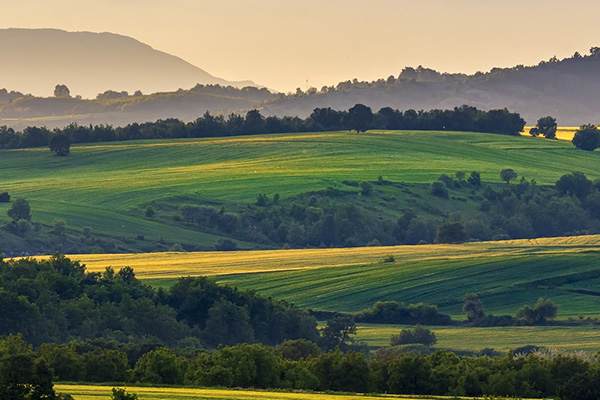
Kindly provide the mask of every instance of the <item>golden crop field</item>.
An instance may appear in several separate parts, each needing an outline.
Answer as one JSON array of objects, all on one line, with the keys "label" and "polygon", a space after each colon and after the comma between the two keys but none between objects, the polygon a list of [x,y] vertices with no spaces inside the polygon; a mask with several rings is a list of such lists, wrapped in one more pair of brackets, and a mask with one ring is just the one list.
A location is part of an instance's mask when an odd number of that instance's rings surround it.
[{"label": "golden crop field", "polygon": [[[558,127],[556,133],[556,138],[560,140],[570,141],[573,139],[575,132],[580,128],[576,127]],[[529,134],[529,132],[532,127],[525,127],[524,129],[524,133],[522,134]]]},{"label": "golden crop field", "polygon": [[[358,399],[371,400],[384,398],[401,399],[430,398],[428,399],[444,398],[439,396],[420,396],[416,397],[391,395],[381,395],[373,396],[358,394],[336,394],[275,392],[261,391],[188,388],[161,388],[126,386],[120,386],[129,392],[138,394],[140,400],[354,400]],[[112,386],[55,384],[55,391],[72,395],[75,400],[109,400],[111,394]]]},{"label": "golden crop field", "polygon": [[[375,247],[310,249],[242,251],[228,252],[178,252],[127,254],[85,254],[68,256],[84,263],[90,272],[102,272],[108,265],[117,270],[126,266],[133,267],[137,277],[141,279],[158,279],[177,278],[183,276],[212,276],[298,270],[342,267],[347,266],[378,263],[388,256],[393,256],[396,262],[411,261],[409,262],[424,261],[493,258],[507,255],[558,254],[579,253],[600,248],[600,235],[531,239],[491,242],[469,243],[454,245],[381,246]],[[41,259],[49,257],[40,255]]]}]

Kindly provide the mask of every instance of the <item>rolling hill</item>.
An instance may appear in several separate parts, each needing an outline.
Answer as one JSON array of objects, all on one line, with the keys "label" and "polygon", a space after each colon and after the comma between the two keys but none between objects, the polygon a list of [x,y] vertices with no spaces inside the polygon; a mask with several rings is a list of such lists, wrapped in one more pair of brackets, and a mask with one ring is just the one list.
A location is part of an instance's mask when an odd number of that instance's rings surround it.
[{"label": "rolling hill", "polygon": [[86,98],[95,98],[97,94],[109,90],[151,93],[162,91],[175,91],[181,88],[187,89],[198,84],[217,84],[236,87],[255,86],[251,81],[232,82],[216,77],[201,69],[179,58],[157,50],[132,38],[111,33],[70,32],[54,29],[0,29],[0,52],[20,62],[5,62],[0,65],[0,87],[41,96],[51,96],[56,84],[65,84],[70,88],[72,95],[80,95]]},{"label": "rolling hill", "polygon": [[[443,312],[462,317],[462,299],[466,293],[478,293],[488,313],[514,315],[521,306],[534,303],[540,297],[550,298],[559,306],[559,317],[597,316],[600,303],[600,235],[587,236],[473,243],[454,245],[388,246],[338,249],[315,249],[226,252],[75,255],[71,257],[85,263],[89,271],[102,272],[107,265],[117,269],[127,266],[134,268],[137,276],[154,286],[169,286],[181,276],[213,276],[217,282],[255,291],[261,294],[288,300],[300,306],[327,311],[357,311],[369,307],[377,301],[393,300],[414,303],[437,304]],[[383,262],[388,256],[394,256],[394,262]]]},{"label": "rolling hill", "polygon": [[[3,251],[12,255],[59,251],[76,251],[82,228],[89,227],[105,241],[116,240],[115,246],[102,244],[94,252],[130,252],[167,250],[174,244],[184,245],[188,250],[211,250],[226,234],[187,225],[175,219],[179,206],[190,204],[220,208],[226,212],[243,210],[255,204],[258,194],[265,193],[270,197],[278,192],[282,202],[294,202],[297,196],[310,196],[311,191],[336,190],[349,194],[350,203],[381,213],[393,221],[422,197],[432,203],[421,211],[437,218],[459,210],[466,214],[478,212],[479,202],[467,198],[468,192],[457,193],[457,200],[449,201],[429,195],[429,184],[443,174],[453,174],[457,169],[480,172],[483,182],[500,182],[499,171],[504,168],[511,168],[542,185],[555,183],[560,176],[575,169],[582,171],[591,179],[598,178],[598,152],[577,151],[570,143],[533,138],[476,133],[441,132],[373,131],[361,135],[345,132],[289,134],[201,139],[162,140],[78,145],[72,148],[72,154],[63,159],[42,148],[0,151],[0,192],[7,191],[14,198],[26,198],[32,206],[32,219],[50,228],[56,219],[64,219],[71,235],[69,241],[53,235],[52,245],[40,246],[40,242],[50,242],[35,231],[28,232],[26,241],[1,229]],[[352,181],[375,181],[379,175],[386,180],[413,185],[384,187],[379,197],[371,199],[359,196],[360,188],[352,187]],[[238,238],[240,248],[265,248],[265,242]],[[6,222],[9,203],[0,203],[0,221]],[[155,207],[157,216],[149,219],[143,212],[149,206]]]},{"label": "rolling hill", "polygon": [[346,109],[357,103],[363,103],[376,110],[387,106],[404,110],[409,109],[422,110],[454,108],[465,104],[486,110],[506,107],[513,112],[519,112],[529,125],[534,125],[538,118],[548,115],[555,117],[560,125],[573,126],[600,122],[600,104],[596,94],[600,89],[600,54],[592,48],[592,54],[585,56],[576,55],[562,60],[552,59],[533,66],[516,66],[512,68],[494,68],[490,72],[471,75],[442,73],[423,67],[404,69],[400,75],[370,82],[348,81],[307,94],[283,97],[265,105],[264,114],[308,116],[315,107],[331,107],[335,109]]}]

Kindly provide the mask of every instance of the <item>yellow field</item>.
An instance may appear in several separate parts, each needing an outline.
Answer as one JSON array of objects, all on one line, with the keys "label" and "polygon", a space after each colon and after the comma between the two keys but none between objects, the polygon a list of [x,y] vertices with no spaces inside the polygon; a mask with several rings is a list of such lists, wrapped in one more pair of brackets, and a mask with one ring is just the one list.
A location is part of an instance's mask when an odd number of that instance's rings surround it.
[{"label": "yellow field", "polygon": [[[74,260],[78,260],[85,264],[89,272],[102,272],[108,265],[117,270],[126,266],[134,268],[137,277],[141,279],[154,279],[177,278],[183,276],[212,276],[309,269],[369,264],[380,262],[391,254],[397,262],[407,261],[440,260],[458,260],[464,258],[490,258],[500,256],[523,254],[562,254],[583,252],[600,246],[600,235],[570,237],[547,238],[445,245],[389,246],[350,248],[271,250],[222,252],[178,252],[123,254],[81,254],[68,256]],[[49,256],[39,256],[40,260]]]},{"label": "yellow field", "polygon": [[[370,396],[359,394],[352,395],[344,394],[292,393],[260,391],[181,388],[156,388],[148,387],[120,386],[129,392],[138,394],[140,400],[328,400],[332,399],[339,400],[354,400],[358,399],[373,400],[384,398],[418,399],[429,398],[444,398],[439,396],[420,396],[416,397],[387,395]],[[109,400],[111,393],[112,386],[82,385],[71,385],[62,384],[54,386],[57,392],[69,394],[73,396],[75,400]]]},{"label": "yellow field", "polygon": [[[560,140],[572,141],[573,138],[575,133],[579,128],[577,127],[558,127],[556,133],[556,138]],[[529,132],[532,127],[525,127],[524,129],[524,133],[522,134],[529,134]]]}]

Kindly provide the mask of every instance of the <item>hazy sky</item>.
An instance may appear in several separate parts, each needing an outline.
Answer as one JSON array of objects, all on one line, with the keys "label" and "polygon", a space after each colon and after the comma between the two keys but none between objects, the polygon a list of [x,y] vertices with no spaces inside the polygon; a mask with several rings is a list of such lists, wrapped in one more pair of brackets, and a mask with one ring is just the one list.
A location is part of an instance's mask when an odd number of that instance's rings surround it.
[{"label": "hazy sky", "polygon": [[595,0],[348,0],[5,0],[1,0],[0,28],[56,28],[73,31],[112,32],[133,37],[155,48],[180,57],[216,76],[232,80],[248,79],[278,90],[287,91],[308,85],[319,87],[348,79],[371,80],[399,74],[403,67],[421,65],[447,72],[473,72],[518,64],[535,64],[554,55],[560,58],[572,55],[574,51],[587,52],[591,46],[600,46],[600,2]]}]

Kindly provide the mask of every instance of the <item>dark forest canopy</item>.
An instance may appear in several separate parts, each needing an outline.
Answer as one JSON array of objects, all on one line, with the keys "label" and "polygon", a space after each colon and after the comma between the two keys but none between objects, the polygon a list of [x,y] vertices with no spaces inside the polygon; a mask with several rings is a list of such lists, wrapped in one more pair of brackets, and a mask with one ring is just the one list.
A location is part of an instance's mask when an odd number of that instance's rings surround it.
[{"label": "dark forest canopy", "polygon": [[34,259],[0,260],[0,335],[21,334],[29,343],[65,342],[75,339],[112,339],[122,342],[150,340],[172,346],[188,340],[210,348],[222,344],[233,344],[241,342],[275,344],[287,339],[303,338],[316,341],[318,337],[316,320],[305,311],[285,302],[263,298],[251,292],[241,292],[229,287],[222,287],[204,278],[182,278],[167,291],[157,291],[137,280],[132,269],[127,267],[117,272],[108,267],[103,274],[86,272],[84,266],[61,255],[56,255],[47,260],[38,262]]},{"label": "dark forest canopy", "polygon": [[417,111],[413,110],[399,111],[386,106],[374,114],[369,107],[361,106],[362,113],[357,116],[354,112],[338,111],[328,108],[316,108],[306,120],[296,117],[265,117],[257,110],[251,110],[244,116],[233,114],[226,118],[220,115],[214,116],[207,112],[201,117],[187,123],[177,119],[160,120],[141,124],[135,123],[115,128],[109,125],[81,126],[74,123],[62,129],[51,130],[44,127],[28,127],[20,132],[5,126],[0,126],[0,149],[8,149],[46,146],[53,136],[64,135],[73,143],[82,143],[150,139],[218,137],[224,136],[321,131],[382,129],[399,130],[439,130],[484,132],[518,136],[523,130],[526,122],[516,113],[512,113],[505,109],[482,111],[466,105],[449,110]]}]

